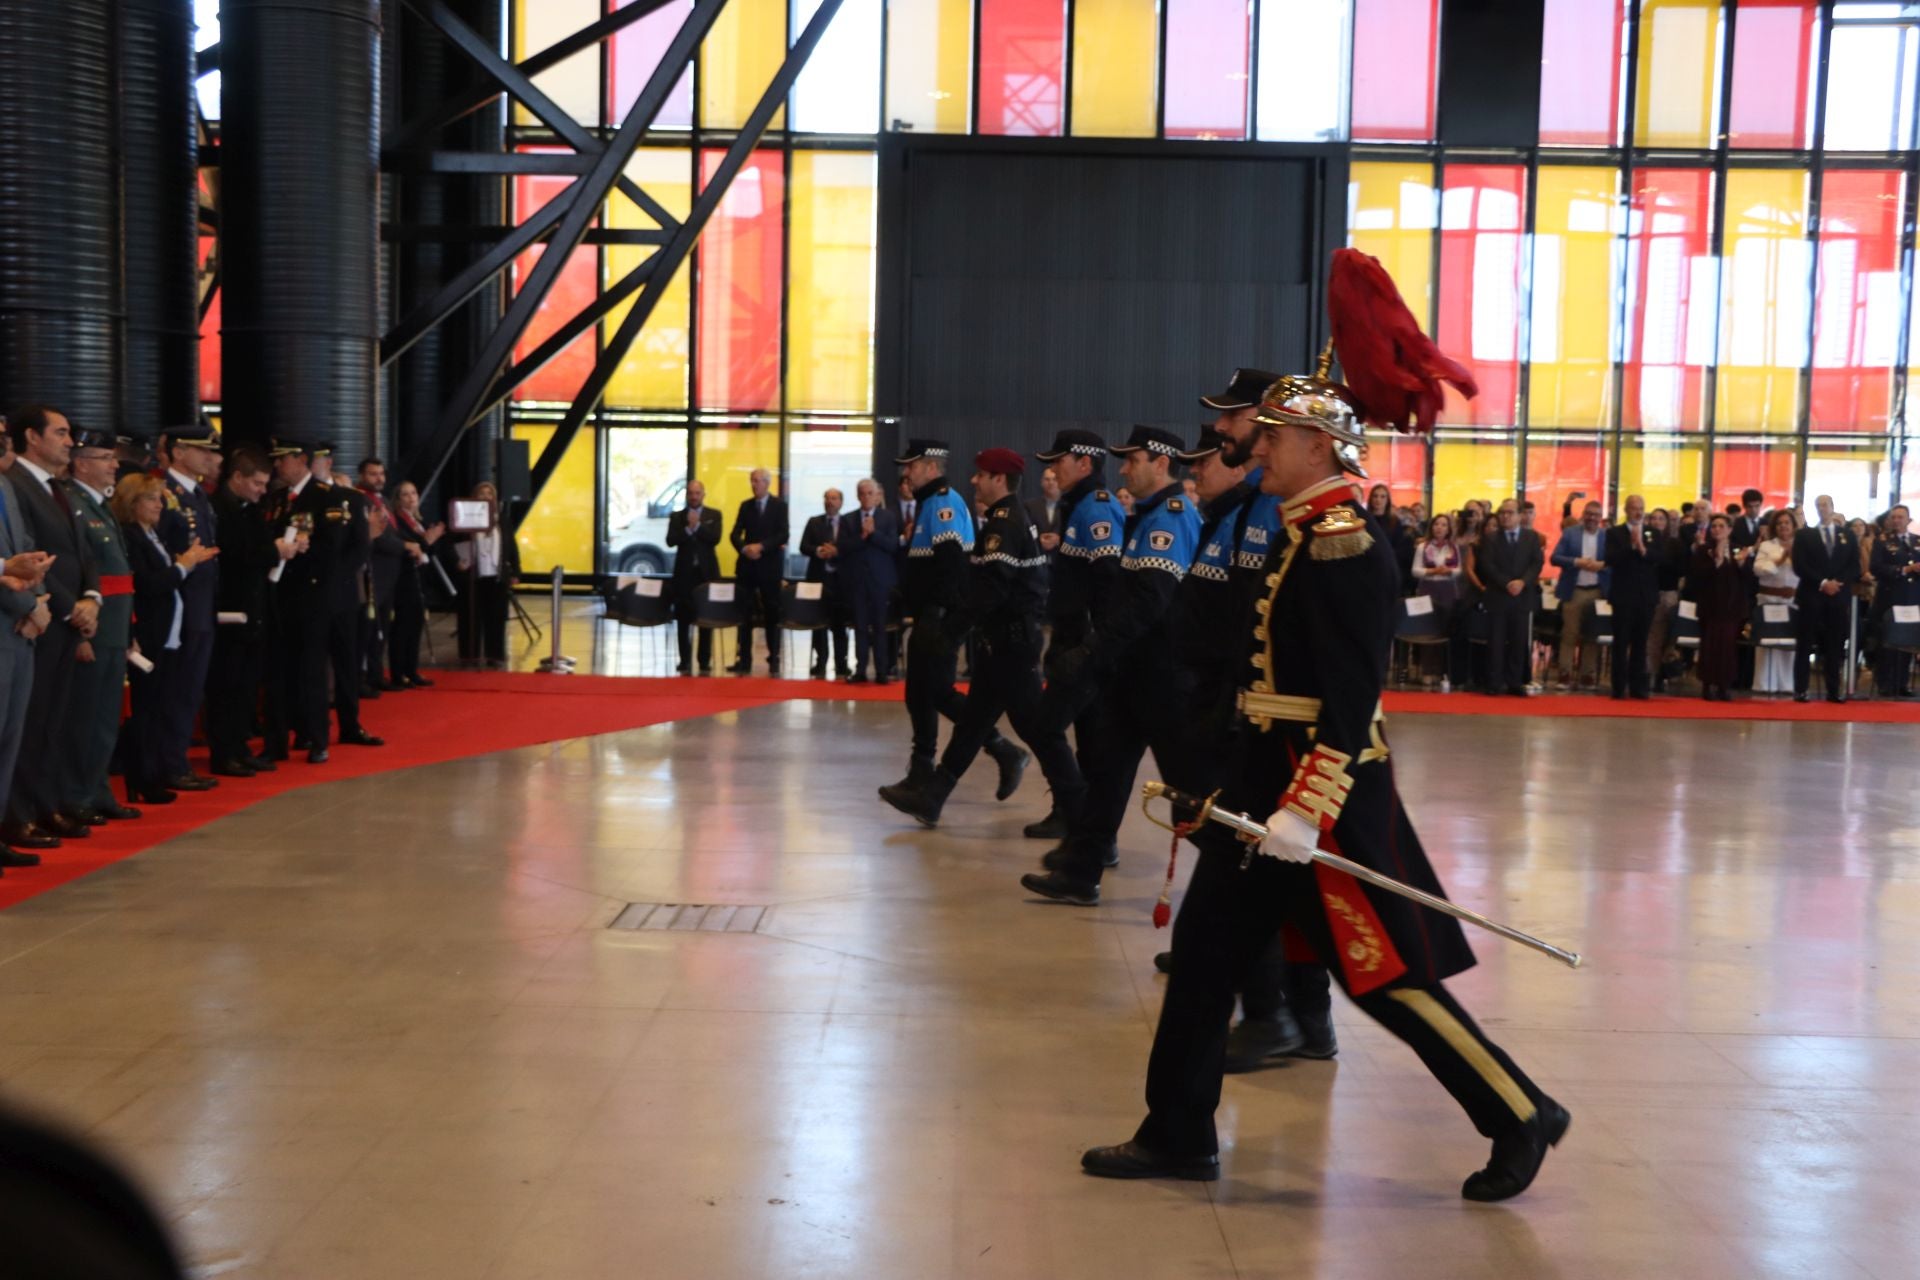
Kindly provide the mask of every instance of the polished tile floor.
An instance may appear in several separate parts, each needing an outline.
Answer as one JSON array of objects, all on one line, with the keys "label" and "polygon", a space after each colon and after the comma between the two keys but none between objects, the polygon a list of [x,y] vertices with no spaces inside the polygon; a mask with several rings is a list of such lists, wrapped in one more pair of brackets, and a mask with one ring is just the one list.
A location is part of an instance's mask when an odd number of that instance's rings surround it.
[{"label": "polished tile floor", "polygon": [[[1920,1267],[1920,805],[1911,730],[1871,726],[1404,717],[1390,726],[1409,803],[1456,897],[1590,956],[1578,973],[1489,938],[1455,992],[1575,1117],[1532,1193],[1503,1207],[1464,1205],[1456,1189],[1486,1148],[1410,1055],[1341,1006],[1341,1057],[1230,1080],[1222,1103],[1225,1179],[1211,1185],[1097,1182],[1077,1172],[1079,1150],[1131,1132],[1159,993],[1149,912],[1165,861],[1162,837],[1136,819],[1105,905],[1085,911],[1026,902],[1016,883],[1040,850],[1016,833],[1045,803],[1036,786],[996,806],[985,775],[966,779],[938,833],[906,826],[872,796],[904,763],[901,710],[882,704],[793,703],[316,788],[277,799],[0,915],[0,1094],[85,1131],[145,1179],[205,1276],[304,1278],[1159,1277],[1912,1277]],[[641,901],[772,905],[758,935],[609,931],[623,904]]]}]

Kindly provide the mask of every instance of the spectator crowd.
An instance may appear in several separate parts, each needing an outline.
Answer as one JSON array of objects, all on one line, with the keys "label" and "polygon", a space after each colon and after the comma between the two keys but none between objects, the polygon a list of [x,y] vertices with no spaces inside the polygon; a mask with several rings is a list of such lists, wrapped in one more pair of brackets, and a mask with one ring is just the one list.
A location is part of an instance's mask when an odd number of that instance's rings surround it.
[{"label": "spectator crowd", "polygon": [[[336,474],[330,445],[283,442],[226,450],[211,425],[172,429],[149,441],[74,426],[57,408],[35,405],[11,413],[0,436],[0,783],[4,789],[0,868],[36,865],[44,852],[179,796],[276,769],[298,751],[313,766],[326,763],[334,746],[376,748],[385,744],[361,722],[361,701],[430,685],[418,665],[430,598],[461,598],[461,656],[499,660],[504,657],[505,589],[518,568],[489,485],[465,502],[460,532],[424,520],[416,486],[403,482],[389,499],[382,459],[363,458],[352,484]],[[198,772],[187,759],[198,726],[209,748],[209,771]],[[124,779],[124,800],[111,787],[115,775]]]}]

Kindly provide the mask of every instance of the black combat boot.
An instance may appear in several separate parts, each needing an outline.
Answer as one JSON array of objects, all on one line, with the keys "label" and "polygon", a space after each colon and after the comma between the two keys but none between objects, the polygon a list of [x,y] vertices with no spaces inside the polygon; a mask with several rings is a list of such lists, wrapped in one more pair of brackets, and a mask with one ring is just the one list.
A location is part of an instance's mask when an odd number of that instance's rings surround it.
[{"label": "black combat boot", "polygon": [[999,774],[995,795],[996,801],[1005,801],[1016,792],[1030,761],[1029,752],[1002,735],[997,734],[984,744],[984,751],[997,763]]},{"label": "black combat boot", "polygon": [[879,794],[887,803],[929,828],[936,827],[945,802],[957,784],[957,778],[943,767],[935,769],[917,783],[883,787],[879,789]]}]

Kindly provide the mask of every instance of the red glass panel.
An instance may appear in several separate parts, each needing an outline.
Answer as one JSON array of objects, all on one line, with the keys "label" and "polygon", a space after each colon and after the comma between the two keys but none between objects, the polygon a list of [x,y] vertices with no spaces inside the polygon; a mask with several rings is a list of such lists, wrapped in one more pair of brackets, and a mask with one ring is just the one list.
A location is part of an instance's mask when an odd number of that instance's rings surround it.
[{"label": "red glass panel", "polygon": [[1061,0],[980,0],[978,13],[979,53],[978,133],[994,135],[1059,136],[1063,131],[1063,91],[1065,44],[1065,7]]},{"label": "red glass panel", "polygon": [[1435,86],[1439,0],[1356,0],[1354,15],[1351,132],[1353,140],[1431,140],[1435,134]]},{"label": "red glass panel", "polygon": [[1451,424],[1506,426],[1514,424],[1519,371],[1518,350],[1522,241],[1525,222],[1525,170],[1519,166],[1447,165],[1444,170],[1441,215],[1441,261],[1438,336],[1441,347],[1470,368],[1479,384],[1479,396],[1468,402],[1450,389],[1439,421]]},{"label": "red glass panel", "polygon": [[1577,494],[1582,496],[1574,503],[1574,516],[1586,500],[1607,502],[1609,449],[1600,437],[1579,437],[1562,440],[1528,437],[1524,498],[1536,505],[1534,529],[1556,538],[1566,519],[1562,509]]},{"label": "red glass panel", "polygon": [[[656,68],[667,47],[692,9],[692,0],[671,0],[663,7],[612,36],[609,70],[609,121],[617,127]],[[691,64],[674,85],[655,120],[656,127],[690,127],[692,120],[692,73]],[[609,11],[624,8],[634,0],[612,0]]]},{"label": "red glass panel", "polygon": [[1729,145],[1735,148],[1807,148],[1810,65],[1818,13],[1816,0],[1740,0],[1737,11],[1732,86],[1729,110]]},{"label": "red glass panel", "polygon": [[[784,171],[780,152],[759,150],[750,157],[724,195],[700,243],[698,254],[698,364],[695,380],[697,403],[703,408],[755,411],[776,408],[779,404],[782,318],[782,241]],[[703,182],[711,178],[724,153],[708,149],[702,153]]]},{"label": "red glass panel", "polygon": [[1599,147],[1613,145],[1618,141],[1623,0],[1545,0],[1539,133],[1541,143]]},{"label": "red glass panel", "polygon": [[1166,20],[1164,135],[1170,138],[1214,138],[1233,141],[1246,138],[1246,98],[1249,79],[1250,27],[1246,0],[1170,0]]},{"label": "red glass panel", "polygon": [[[199,377],[199,397],[204,402],[218,403],[221,399],[222,385],[221,294],[216,290],[206,314],[200,324]],[[199,239],[199,262],[203,270],[215,244],[214,237],[202,235]]]},{"label": "red glass panel", "polygon": [[1710,248],[1712,173],[1703,169],[1645,169],[1632,173],[1630,198],[1627,349],[1624,364],[1624,424],[1627,430],[1700,430],[1704,366],[1711,357],[1717,315],[1718,273]]},{"label": "red glass panel", "polygon": [[1427,482],[1427,448],[1424,440],[1397,436],[1378,436],[1369,434],[1365,463],[1367,478],[1363,487],[1370,492],[1375,483],[1389,485],[1396,507],[1424,502]]},{"label": "red glass panel", "polygon": [[1778,445],[1748,446],[1721,446],[1714,451],[1712,487],[1712,498],[1715,510],[1724,511],[1729,504],[1739,504],[1744,489],[1757,488],[1765,495],[1764,509],[1787,505],[1791,500],[1797,449],[1792,444],[1784,442]]},{"label": "red glass panel", "polygon": [[[530,354],[568,320],[590,305],[598,294],[598,250],[588,247],[575,250],[555,279],[516,346],[513,358],[517,361]],[[512,392],[513,400],[571,401],[589,376],[598,354],[592,326],[561,353]],[[522,222],[569,186],[573,178],[561,175],[520,175],[515,178],[515,217]],[[512,280],[516,291],[522,287],[546,248],[538,245],[520,254],[515,261]]]},{"label": "red glass panel", "polygon": [[1889,424],[1893,366],[1897,357],[1900,317],[1900,217],[1905,186],[1901,172],[1829,170],[1824,179],[1819,241],[1810,417],[1811,430],[1884,432]]}]

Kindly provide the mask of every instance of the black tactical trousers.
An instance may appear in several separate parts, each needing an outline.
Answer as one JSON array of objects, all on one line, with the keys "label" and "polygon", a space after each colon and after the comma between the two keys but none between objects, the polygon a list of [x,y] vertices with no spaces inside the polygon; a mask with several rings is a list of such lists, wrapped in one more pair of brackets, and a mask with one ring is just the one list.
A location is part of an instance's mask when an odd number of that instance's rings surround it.
[{"label": "black tactical trousers", "polygon": [[963,775],[985,743],[998,736],[995,725],[1003,713],[1036,758],[1058,805],[1070,813],[1077,807],[1086,786],[1064,730],[1047,731],[1035,726],[1041,698],[1037,625],[1027,635],[976,637],[970,686],[940,765],[956,778]]},{"label": "black tactical trousers", "polygon": [[1158,691],[1150,699],[1132,691],[1138,677],[1106,681],[1101,693],[1075,721],[1079,763],[1087,783],[1086,800],[1071,823],[1064,873],[1075,880],[1096,886],[1101,880],[1106,850],[1113,845],[1129,808],[1138,802],[1137,774],[1143,757],[1151,749],[1159,779],[1181,791],[1207,793],[1219,771],[1207,744],[1200,743],[1188,725],[1196,709],[1182,687]]},{"label": "black tactical trousers", "polygon": [[908,642],[905,698],[911,724],[913,756],[931,761],[938,752],[939,717],[958,723],[967,699],[954,687],[957,675],[957,648],[943,632],[944,612],[938,609],[921,609],[916,614]]},{"label": "black tactical trousers", "polygon": [[[1246,847],[1223,828],[1204,836],[1200,857],[1174,925],[1172,967],[1149,1064],[1146,1095],[1149,1114],[1134,1136],[1157,1151],[1176,1156],[1210,1155],[1219,1151],[1213,1116],[1219,1102],[1228,1029],[1236,989],[1287,920],[1294,922],[1323,956],[1330,943],[1308,867],[1255,854],[1242,870]],[[1408,1045],[1461,1106],[1482,1136],[1493,1138],[1513,1131],[1531,1117],[1544,1096],[1499,1047],[1491,1042],[1439,982],[1428,985],[1375,988],[1352,1002]]]}]

